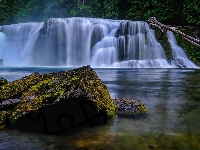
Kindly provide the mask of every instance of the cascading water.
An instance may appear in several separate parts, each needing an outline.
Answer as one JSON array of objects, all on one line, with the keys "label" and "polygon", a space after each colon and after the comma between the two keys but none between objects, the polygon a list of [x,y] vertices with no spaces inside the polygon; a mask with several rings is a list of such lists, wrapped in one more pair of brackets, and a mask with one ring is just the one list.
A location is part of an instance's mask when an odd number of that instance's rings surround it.
[{"label": "cascading water", "polygon": [[5,35],[4,34],[0,32],[0,57],[4,57],[4,51],[5,53],[4,47],[5,39]]},{"label": "cascading water", "polygon": [[5,35],[5,41],[4,46],[5,56],[3,57],[5,65],[27,65],[31,59],[36,59],[34,55],[33,49],[35,44],[35,42],[38,36],[38,32],[40,28],[41,28],[43,23],[25,23],[21,24],[7,25],[2,27],[3,32]]},{"label": "cascading water", "polygon": [[123,52],[124,57],[122,58],[126,58],[121,62],[119,62],[112,64],[116,67],[123,67],[144,68],[162,68],[171,67],[168,63],[168,62],[166,58],[165,53],[161,45],[157,41],[154,34],[154,31],[150,29],[148,24],[144,22],[131,22],[130,21],[122,23],[121,28],[122,31],[119,38],[120,45],[122,44],[121,48]]},{"label": "cascading water", "polygon": [[171,31],[167,31],[168,39],[172,49],[172,54],[174,59],[172,59],[172,63],[176,65],[177,66],[182,67],[195,68],[197,67],[193,62],[189,60],[186,54],[183,49],[179,46],[178,45],[174,36],[172,32]]},{"label": "cascading water", "polygon": [[[155,37],[154,32],[147,23],[139,21],[115,20],[85,18],[53,18],[41,23],[25,23],[1,26],[0,29],[0,39],[5,35],[5,39],[0,46],[3,45],[6,53],[3,57],[5,65],[46,66],[78,66],[90,64],[93,67],[118,67],[149,68],[168,68],[181,67],[175,63],[170,64],[166,58],[165,53],[161,45],[157,41]],[[195,65],[191,65],[191,63],[186,56],[182,59],[187,67],[195,67]],[[177,51],[174,42],[172,49],[176,49],[172,51]],[[180,57],[177,53],[174,57]]]}]

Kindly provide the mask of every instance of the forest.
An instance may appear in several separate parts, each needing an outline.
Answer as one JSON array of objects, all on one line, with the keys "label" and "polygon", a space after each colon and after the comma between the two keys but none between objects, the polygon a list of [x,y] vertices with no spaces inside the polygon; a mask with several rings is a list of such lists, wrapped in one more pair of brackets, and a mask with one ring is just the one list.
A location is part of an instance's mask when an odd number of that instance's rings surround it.
[{"label": "forest", "polygon": [[73,17],[85,17],[100,18],[115,19],[138,20],[146,21],[150,17],[156,17],[160,21],[165,24],[186,25],[200,26],[200,0],[187,1],[189,0],[126,0],[70,0],[9,0],[0,0],[0,25],[10,24],[14,23],[25,22],[37,22],[44,21],[49,18],[53,18],[58,17],[62,18]]}]

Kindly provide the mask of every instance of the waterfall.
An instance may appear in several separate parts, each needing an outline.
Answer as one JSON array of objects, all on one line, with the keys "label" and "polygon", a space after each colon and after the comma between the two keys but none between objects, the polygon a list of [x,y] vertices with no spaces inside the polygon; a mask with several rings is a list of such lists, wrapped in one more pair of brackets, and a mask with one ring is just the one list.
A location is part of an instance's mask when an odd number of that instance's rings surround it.
[{"label": "waterfall", "polygon": [[[0,26],[0,48],[3,47],[5,54],[1,56],[4,60],[4,64],[14,66],[14,65],[25,66],[75,66],[90,65],[93,67],[105,67],[150,68],[166,68],[187,67],[196,67],[188,58],[177,52],[178,47],[176,43],[172,44],[173,53],[176,61],[171,61],[171,64],[166,57],[165,52],[160,43],[156,40],[154,30],[151,29],[147,23],[140,21],[116,20],[74,17],[72,18],[51,18],[44,22],[24,23]],[[174,41],[170,35],[169,41]],[[180,66],[181,63],[185,65]]]},{"label": "waterfall", "polygon": [[130,68],[128,67],[137,68],[169,68],[171,67],[168,62],[163,48],[162,47],[156,40],[154,31],[151,29],[147,23],[139,21],[133,22],[129,21],[127,22],[123,22],[121,26],[122,31],[119,39],[121,44],[125,45],[123,41],[125,41],[126,44],[127,42],[127,47],[121,46],[119,47],[124,47],[123,53],[125,58],[123,61],[114,63],[113,66],[118,67],[125,67]]},{"label": "waterfall", "polygon": [[5,65],[13,65],[11,66],[17,65],[21,66],[22,65],[27,65],[31,59],[37,60],[35,59],[37,59],[34,54],[33,50],[38,34],[37,34],[39,29],[41,28],[43,23],[25,23],[21,24],[7,25],[2,27],[3,32],[5,35],[5,41],[4,46],[5,56],[3,57]]},{"label": "waterfall", "polygon": [[188,68],[195,68],[197,67],[193,62],[189,60],[186,54],[183,49],[179,46],[178,45],[174,36],[173,32],[169,31],[167,31],[167,34],[170,45],[172,49],[172,54],[173,56],[172,63],[175,64],[175,65],[183,68],[187,67]]},{"label": "waterfall", "polygon": [[4,57],[5,49],[4,50],[5,37],[4,33],[1,33],[0,31],[0,58],[3,58]]}]

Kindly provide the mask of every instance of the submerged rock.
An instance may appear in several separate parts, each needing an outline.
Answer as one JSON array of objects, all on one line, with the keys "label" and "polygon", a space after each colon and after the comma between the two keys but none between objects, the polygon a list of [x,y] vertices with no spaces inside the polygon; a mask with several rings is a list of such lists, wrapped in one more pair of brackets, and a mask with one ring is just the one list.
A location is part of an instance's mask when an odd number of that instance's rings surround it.
[{"label": "submerged rock", "polygon": [[115,116],[117,109],[113,101],[110,96],[106,86],[100,80],[90,66],[86,66],[70,71],[64,71],[60,72],[41,75],[38,73],[34,73],[29,76],[23,78],[6,84],[1,86],[0,93],[0,101],[3,107],[4,103],[6,103],[9,105],[13,104],[7,99],[20,99],[20,101],[15,107],[1,113],[0,117],[1,123],[6,122],[8,127],[41,132],[52,133],[52,134],[59,133],[68,132],[68,129],[75,129],[86,125],[92,126],[100,124],[106,123],[107,119]]}]

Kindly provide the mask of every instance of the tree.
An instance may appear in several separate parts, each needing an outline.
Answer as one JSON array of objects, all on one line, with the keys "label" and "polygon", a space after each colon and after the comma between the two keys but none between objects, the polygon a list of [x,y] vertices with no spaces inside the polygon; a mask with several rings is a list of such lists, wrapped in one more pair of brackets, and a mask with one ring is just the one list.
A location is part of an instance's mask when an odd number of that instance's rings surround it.
[{"label": "tree", "polygon": [[17,20],[16,18],[17,22],[27,22],[40,21],[42,20],[42,16],[44,16],[43,9],[44,11],[44,8],[43,1],[37,0],[29,0],[24,9],[21,9],[16,16]]},{"label": "tree", "polygon": [[18,12],[19,11],[23,8],[24,8],[27,2],[27,0],[22,0],[24,1],[18,0],[1,0],[0,3],[0,25],[8,24],[13,23],[17,22],[16,21],[15,19],[16,15]]},{"label": "tree", "polygon": [[187,22],[191,24],[200,26],[200,2],[199,0],[195,0],[191,1],[184,0],[182,15],[183,13],[183,19]]}]

